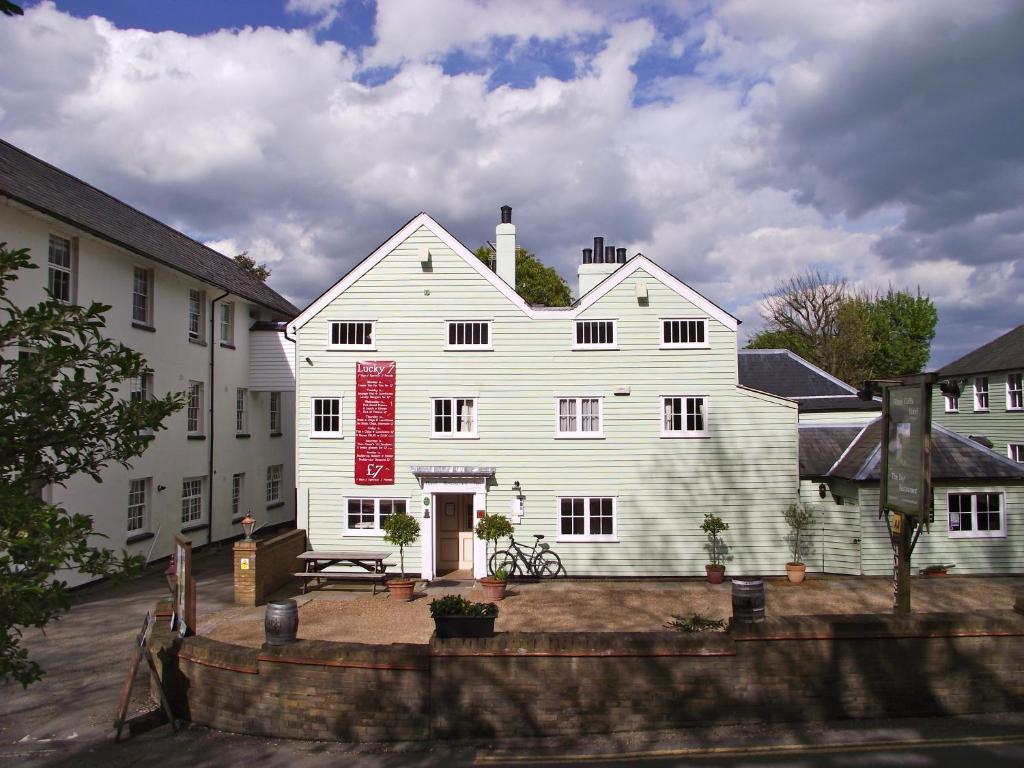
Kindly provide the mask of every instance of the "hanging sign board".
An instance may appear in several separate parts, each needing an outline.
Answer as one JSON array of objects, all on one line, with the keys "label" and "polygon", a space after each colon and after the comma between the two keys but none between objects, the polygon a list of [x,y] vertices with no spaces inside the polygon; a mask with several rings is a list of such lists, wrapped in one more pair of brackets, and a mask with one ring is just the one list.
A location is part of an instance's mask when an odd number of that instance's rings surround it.
[{"label": "hanging sign board", "polygon": [[358,361],[356,366],[355,447],[355,484],[360,485],[394,485],[396,363],[392,361]]},{"label": "hanging sign board", "polygon": [[886,428],[883,458],[882,506],[887,509],[926,519],[931,505],[930,436],[930,400],[931,388],[926,384],[886,387],[884,394],[884,424]]}]

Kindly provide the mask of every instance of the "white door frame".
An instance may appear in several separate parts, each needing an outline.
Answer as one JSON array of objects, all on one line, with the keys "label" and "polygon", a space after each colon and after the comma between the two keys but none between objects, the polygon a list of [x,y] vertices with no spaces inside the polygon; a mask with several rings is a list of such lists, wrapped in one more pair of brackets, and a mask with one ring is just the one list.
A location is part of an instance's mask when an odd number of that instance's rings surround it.
[{"label": "white door frame", "polygon": [[[423,480],[421,492],[421,516],[422,520],[421,543],[421,578],[428,580],[435,578],[435,545],[436,529],[435,522],[438,512],[437,497],[442,494],[473,494],[473,530],[475,534],[480,511],[486,511],[486,477],[478,478],[458,478],[451,480]],[[473,550],[473,578],[482,578],[486,576],[486,542],[474,537]]]}]

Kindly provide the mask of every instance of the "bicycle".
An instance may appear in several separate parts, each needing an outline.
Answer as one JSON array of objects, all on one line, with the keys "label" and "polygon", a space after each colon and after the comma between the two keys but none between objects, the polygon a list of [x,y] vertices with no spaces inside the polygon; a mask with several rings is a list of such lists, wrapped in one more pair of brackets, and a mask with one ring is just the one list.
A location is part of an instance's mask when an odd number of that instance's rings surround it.
[{"label": "bicycle", "polygon": [[508,549],[494,553],[489,560],[490,573],[496,573],[500,570],[504,569],[510,578],[521,572],[526,575],[538,578],[552,578],[558,576],[564,571],[560,558],[555,552],[551,551],[548,544],[542,542],[544,535],[534,534],[535,542],[533,548],[528,551],[521,545],[515,542],[514,537],[510,537],[510,545]]}]

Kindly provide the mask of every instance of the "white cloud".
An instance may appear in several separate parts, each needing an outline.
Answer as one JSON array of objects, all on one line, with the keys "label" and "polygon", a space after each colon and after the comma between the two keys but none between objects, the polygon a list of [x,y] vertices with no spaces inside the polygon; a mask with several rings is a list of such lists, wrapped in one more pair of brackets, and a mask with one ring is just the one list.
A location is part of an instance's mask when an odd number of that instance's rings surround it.
[{"label": "white cloud", "polygon": [[[841,11],[817,2],[680,4],[697,14],[683,33],[668,41],[653,21],[616,3],[451,1],[427,3],[407,1],[380,4],[374,46],[352,51],[307,32],[244,28],[199,36],[119,29],[101,18],[75,19],[46,2],[28,9],[23,19],[0,25],[0,46],[19,66],[0,69],[0,135],[231,254],[244,250],[273,268],[272,285],[303,306],[417,211],[428,210],[471,246],[492,236],[499,204],[513,204],[521,240],[574,282],[578,250],[599,233],[615,244],[642,251],[756,327],[756,299],[776,282],[807,266],[821,265],[870,286],[919,286],[932,294],[949,323],[975,322],[993,336],[1020,315],[1024,270],[1017,255],[1024,230],[1020,199],[1006,203],[1015,175],[1013,134],[991,135],[999,109],[1021,108],[983,100],[1007,86],[985,69],[936,69],[943,58],[978,49],[1005,8],[995,3],[858,3]],[[488,72],[446,73],[440,62],[453,50],[493,54],[496,38],[512,39],[517,57],[535,41],[557,42],[577,61],[573,78],[539,77],[528,87],[491,86]],[[960,99],[988,115],[986,136],[950,163],[948,144],[930,143],[920,121],[955,121]],[[645,87],[658,101],[635,103],[643,58],[657,50],[696,58],[695,72],[664,77]],[[287,10],[322,19],[344,6],[320,0],[291,0]],[[395,66],[394,77],[373,87],[358,81],[367,66]],[[1009,154],[1003,173],[967,171]],[[941,341],[948,349],[984,340],[985,330],[966,340]]]}]

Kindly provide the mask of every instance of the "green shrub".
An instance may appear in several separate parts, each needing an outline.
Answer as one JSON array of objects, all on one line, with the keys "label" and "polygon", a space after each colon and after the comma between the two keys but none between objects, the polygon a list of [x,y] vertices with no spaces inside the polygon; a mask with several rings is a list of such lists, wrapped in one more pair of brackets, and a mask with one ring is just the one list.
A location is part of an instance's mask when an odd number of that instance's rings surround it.
[{"label": "green shrub", "polygon": [[804,553],[804,541],[803,534],[814,525],[816,516],[813,507],[801,503],[793,503],[784,511],[784,519],[791,530],[790,541],[793,557],[792,564],[803,564],[802,558]]},{"label": "green shrub", "polygon": [[[496,514],[486,514],[480,519],[476,529],[476,536],[481,540],[494,542],[494,547],[496,551],[498,540],[505,537],[511,537],[514,533],[514,527],[508,518],[502,515]],[[489,562],[486,547],[485,549],[485,559]],[[495,574],[491,574],[493,577],[498,578]]]},{"label": "green shrub", "polygon": [[691,617],[682,617],[677,615],[673,615],[673,619],[664,626],[683,632],[691,633],[698,632],[723,630],[726,623],[722,620],[713,619],[696,613]]},{"label": "green shrub", "polygon": [[429,606],[431,617],[465,616],[482,617],[498,616],[498,607],[493,603],[486,603],[472,602],[461,596],[455,595],[447,595],[432,600]]},{"label": "green shrub", "polygon": [[706,513],[703,522],[699,528],[711,538],[711,565],[722,565],[722,557],[719,552],[720,543],[719,540],[719,534],[725,531],[729,530],[729,524],[724,522],[721,518],[710,513]]}]

